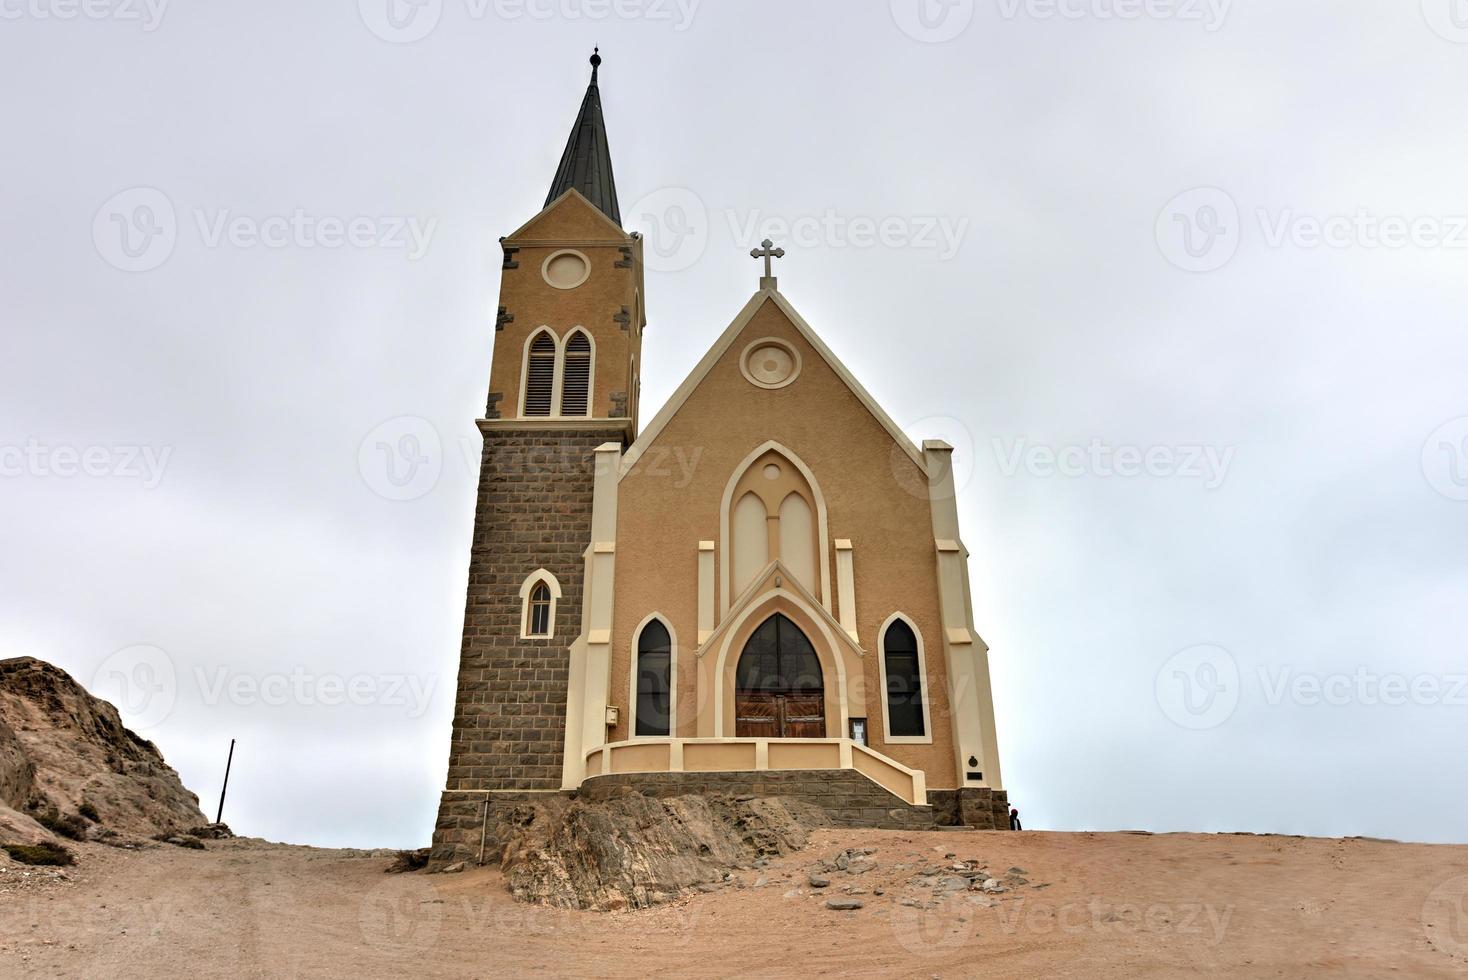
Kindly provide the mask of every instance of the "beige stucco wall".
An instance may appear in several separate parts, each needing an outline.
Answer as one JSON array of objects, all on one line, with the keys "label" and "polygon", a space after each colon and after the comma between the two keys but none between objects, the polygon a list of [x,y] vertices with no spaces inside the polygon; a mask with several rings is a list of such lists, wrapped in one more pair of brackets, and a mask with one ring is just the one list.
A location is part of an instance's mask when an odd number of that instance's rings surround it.
[{"label": "beige stucco wall", "polygon": [[[697,633],[698,541],[720,541],[720,504],[728,481],[745,457],[768,439],[785,445],[809,467],[828,508],[828,541],[847,538],[853,542],[858,641],[867,654],[859,663],[866,692],[869,745],[904,765],[925,771],[929,788],[957,786],[946,696],[947,679],[940,622],[933,527],[926,476],[773,302],[766,302],[620,483],[611,672],[611,702],[621,708],[619,725],[607,732],[609,742],[628,738],[632,632],[653,611],[670,621],[678,638],[676,733],[684,738],[698,735],[695,647]],[[930,710],[930,744],[885,744],[880,696],[878,627],[897,610],[907,615],[923,634]],[[749,341],[768,336],[783,339],[799,351],[803,367],[795,383],[775,391],[754,386],[745,378],[738,363]],[[837,613],[834,547],[822,555],[831,589],[828,609]]]},{"label": "beige stucco wall", "polygon": [[[619,246],[640,250],[640,242],[621,232],[582,198],[574,194],[563,199],[504,241],[507,246],[520,248],[512,257],[519,268],[503,270],[499,303],[515,319],[495,333],[490,390],[504,395],[497,408],[505,419],[519,416],[525,341],[542,326],[549,326],[561,341],[577,325],[584,328],[596,344],[591,413],[594,418],[621,417],[612,407],[612,392],[630,392],[627,412],[634,412],[636,383],[632,376],[634,355],[639,355],[644,314],[640,306],[640,260],[622,269],[615,264],[625,258]],[[590,264],[590,278],[573,289],[558,289],[545,282],[541,268],[547,258],[564,248],[584,253]],[[613,319],[625,305],[629,311],[629,328],[625,330]]]}]

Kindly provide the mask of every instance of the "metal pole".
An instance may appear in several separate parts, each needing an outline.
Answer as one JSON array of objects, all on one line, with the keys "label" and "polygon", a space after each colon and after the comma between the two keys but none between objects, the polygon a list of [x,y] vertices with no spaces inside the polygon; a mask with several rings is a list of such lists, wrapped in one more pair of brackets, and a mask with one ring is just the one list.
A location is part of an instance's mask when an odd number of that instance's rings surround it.
[{"label": "metal pole", "polygon": [[486,845],[487,829],[487,820],[490,808],[490,799],[487,794],[484,803],[484,807],[481,832],[481,843],[479,851],[478,866],[484,866],[484,854]]},{"label": "metal pole", "polygon": [[232,737],[228,756],[223,786],[222,785],[218,809],[215,823],[222,823],[222,813],[232,760],[233,752],[235,745],[235,741]]}]

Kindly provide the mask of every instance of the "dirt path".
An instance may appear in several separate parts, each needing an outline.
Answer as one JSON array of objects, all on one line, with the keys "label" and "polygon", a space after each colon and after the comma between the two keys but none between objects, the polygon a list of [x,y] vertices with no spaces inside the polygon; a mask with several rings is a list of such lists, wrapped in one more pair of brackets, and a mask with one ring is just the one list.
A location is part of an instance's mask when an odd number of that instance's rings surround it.
[{"label": "dirt path", "polygon": [[[823,832],[806,851],[736,875],[735,882],[716,892],[645,912],[572,912],[523,906],[510,899],[496,870],[445,876],[383,875],[384,857],[250,841],[212,842],[207,853],[170,848],[131,852],[87,845],[66,881],[16,865],[0,865],[0,975],[7,976],[610,976],[660,976],[1177,977],[1216,972],[1235,977],[1354,976],[1462,977],[1468,974],[1468,848],[1249,836]],[[998,869],[1022,868],[1028,883],[991,898],[913,884],[924,872],[953,862],[948,853]],[[859,847],[876,847],[877,869],[861,875],[832,874],[829,889],[812,890],[807,878],[817,859]],[[859,912],[829,911],[826,899],[855,897],[866,904]]]}]

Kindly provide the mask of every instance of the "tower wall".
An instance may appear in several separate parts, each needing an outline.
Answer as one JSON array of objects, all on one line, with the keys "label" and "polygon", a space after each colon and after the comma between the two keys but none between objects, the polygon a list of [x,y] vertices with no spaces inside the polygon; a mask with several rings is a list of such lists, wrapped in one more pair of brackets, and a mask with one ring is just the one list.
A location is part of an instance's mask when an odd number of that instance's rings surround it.
[{"label": "tower wall", "polygon": [[[558,790],[561,783],[570,644],[580,631],[585,552],[590,542],[595,447],[624,439],[625,430],[614,423],[577,428],[508,426],[481,422],[483,446],[447,781],[433,840],[435,861],[466,857],[463,847],[477,848],[480,808],[487,792]],[[521,639],[522,586],[527,576],[540,567],[552,572],[560,586],[553,636],[542,639]]]}]

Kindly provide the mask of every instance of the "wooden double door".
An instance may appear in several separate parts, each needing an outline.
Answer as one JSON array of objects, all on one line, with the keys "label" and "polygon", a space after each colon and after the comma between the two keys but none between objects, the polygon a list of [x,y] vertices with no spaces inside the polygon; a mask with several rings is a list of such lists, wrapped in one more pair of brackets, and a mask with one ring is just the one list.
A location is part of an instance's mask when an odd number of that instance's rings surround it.
[{"label": "wooden double door", "polygon": [[775,693],[736,693],[736,736],[762,738],[822,738],[826,736],[824,695],[819,692],[813,693],[805,692]]},{"label": "wooden double door", "polygon": [[824,682],[819,658],[809,640],[796,624],[778,612],[764,621],[748,638],[737,666],[735,693],[735,737],[775,738],[826,738]]}]

